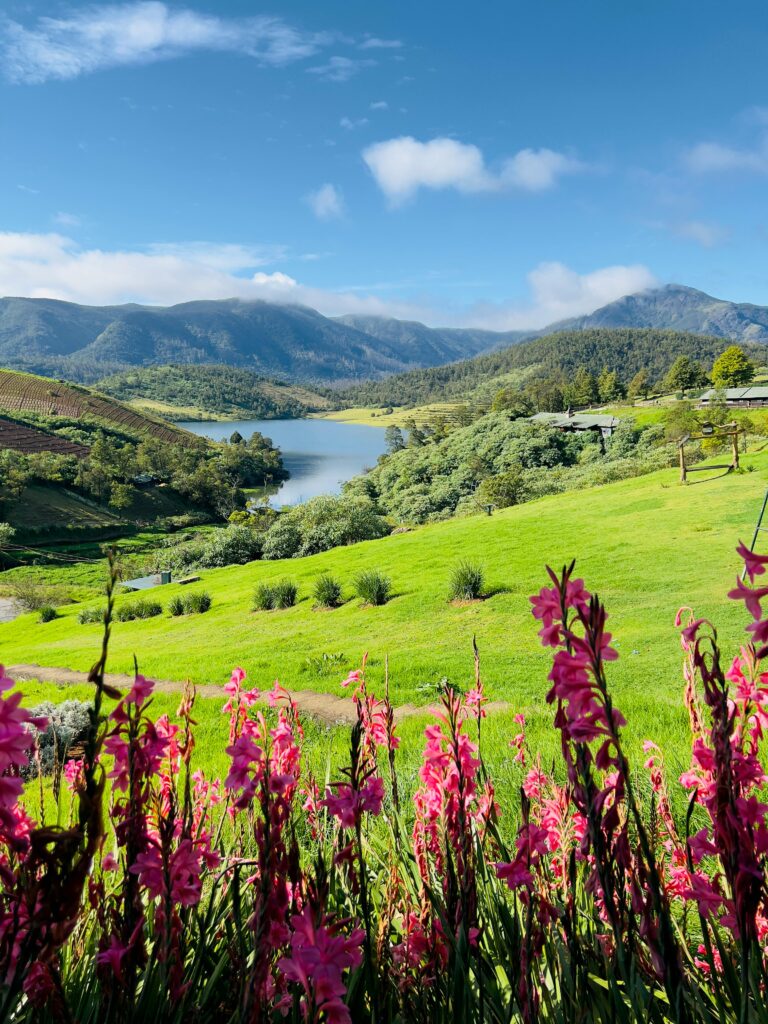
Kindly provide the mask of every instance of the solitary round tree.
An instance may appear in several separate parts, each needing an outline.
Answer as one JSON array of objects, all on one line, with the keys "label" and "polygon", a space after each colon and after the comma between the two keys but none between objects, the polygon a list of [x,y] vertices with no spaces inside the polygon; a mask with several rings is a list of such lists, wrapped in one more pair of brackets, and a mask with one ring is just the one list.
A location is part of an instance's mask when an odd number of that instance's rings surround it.
[{"label": "solitary round tree", "polygon": [[711,375],[713,384],[716,388],[738,387],[745,386],[753,380],[755,372],[754,366],[746,356],[742,349],[736,345],[731,345],[714,362]]}]

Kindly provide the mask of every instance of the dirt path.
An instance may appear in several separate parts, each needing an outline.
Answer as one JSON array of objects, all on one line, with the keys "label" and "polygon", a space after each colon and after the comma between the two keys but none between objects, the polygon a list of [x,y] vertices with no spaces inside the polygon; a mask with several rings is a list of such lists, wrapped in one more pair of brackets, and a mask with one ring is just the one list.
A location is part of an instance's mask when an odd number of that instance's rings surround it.
[{"label": "dirt path", "polygon": [[[342,696],[305,690],[296,690],[290,692],[300,711],[306,712],[326,724],[352,724],[356,719],[355,706],[348,695]],[[64,685],[88,684],[88,673],[66,669],[45,667],[32,664],[6,666],[5,671],[12,678],[18,681],[36,680]],[[395,719],[399,721],[410,716],[438,710],[434,705],[421,707],[408,703],[395,708]],[[121,690],[128,690],[133,682],[133,675],[108,673],[105,677],[107,683]],[[200,684],[195,688],[200,697],[225,699],[222,686],[211,684]],[[155,691],[165,693],[181,693],[184,683],[164,680],[155,680]],[[505,702],[489,702],[485,709],[490,712],[505,710],[510,706]]]}]

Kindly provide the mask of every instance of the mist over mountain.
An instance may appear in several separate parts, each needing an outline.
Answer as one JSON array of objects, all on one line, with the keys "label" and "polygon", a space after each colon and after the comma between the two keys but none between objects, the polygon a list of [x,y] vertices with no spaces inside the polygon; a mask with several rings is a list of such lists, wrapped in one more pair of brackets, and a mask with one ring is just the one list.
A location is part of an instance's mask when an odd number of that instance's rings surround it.
[{"label": "mist over mountain", "polygon": [[331,319],[308,307],[232,299],[190,302],[168,307],[130,305],[95,307],[49,299],[27,298],[0,298],[0,365],[88,381],[134,366],[170,364],[228,364],[276,378],[338,385],[463,360],[558,331],[575,331],[609,327],[666,329],[720,337],[742,342],[768,343],[768,307],[724,301],[683,285],[670,285],[619,299],[586,316],[566,320],[537,331],[492,331],[469,328],[438,328],[392,318],[350,315]]}]

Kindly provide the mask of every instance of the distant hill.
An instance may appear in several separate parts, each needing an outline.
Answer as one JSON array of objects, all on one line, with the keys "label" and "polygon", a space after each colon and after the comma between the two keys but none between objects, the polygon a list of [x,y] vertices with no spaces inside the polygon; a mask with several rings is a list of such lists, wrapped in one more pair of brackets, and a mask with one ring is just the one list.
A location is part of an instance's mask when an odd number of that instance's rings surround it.
[{"label": "distant hill", "polygon": [[330,319],[309,308],[235,300],[189,302],[168,308],[137,306],[89,307],[50,299],[0,298],[0,365],[89,382],[132,366],[160,364],[225,364],[245,368],[266,376],[308,382],[334,383],[376,377],[414,367],[439,364],[494,346],[493,338],[484,337],[488,332],[433,332],[423,327],[426,337],[404,331],[368,333],[343,320]]},{"label": "distant hill", "polygon": [[235,299],[189,302],[165,308],[134,305],[91,307],[50,299],[0,298],[0,365],[90,382],[132,367],[173,364],[213,364],[239,367],[265,377],[314,385],[337,386],[411,370],[441,365],[506,348],[532,338],[597,328],[630,328],[667,330],[724,338],[739,342],[768,343],[768,307],[724,301],[682,285],[670,285],[618,299],[586,316],[564,321],[541,330],[497,332],[471,328],[435,328],[395,318],[349,315],[330,319],[307,307]]},{"label": "distant hill", "polygon": [[216,365],[171,365],[136,368],[104,378],[95,385],[101,390],[131,404],[133,408],[140,408],[157,413],[168,419],[190,419],[217,416],[266,419],[299,417],[330,408],[332,402],[328,398],[298,385],[272,380],[235,367]]},{"label": "distant hill", "polygon": [[768,343],[768,307],[745,303],[735,303],[715,298],[701,291],[677,284],[671,284],[664,287],[626,296],[599,309],[589,315],[571,319],[550,326],[545,333],[566,330],[570,331],[604,327],[661,328],[716,336],[742,342]]},{"label": "distant hill", "polygon": [[[506,384],[520,384],[533,374],[550,375],[561,373],[568,378],[581,365],[597,375],[605,368],[616,371],[621,382],[626,383],[641,369],[645,369],[651,383],[660,382],[678,355],[686,355],[710,368],[714,360],[731,342],[727,339],[670,330],[627,328],[585,328],[563,331],[517,344],[495,352],[444,366],[419,370],[357,385],[342,392],[341,398],[355,405],[374,406],[423,404],[448,399],[489,401],[497,389]],[[763,361],[768,353],[761,345],[747,343],[743,347],[752,358]]]}]

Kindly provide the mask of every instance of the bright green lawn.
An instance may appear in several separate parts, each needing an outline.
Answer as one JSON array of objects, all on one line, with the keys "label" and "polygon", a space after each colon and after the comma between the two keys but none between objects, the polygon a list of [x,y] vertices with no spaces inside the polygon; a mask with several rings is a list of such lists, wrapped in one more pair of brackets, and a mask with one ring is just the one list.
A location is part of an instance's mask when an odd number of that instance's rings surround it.
[{"label": "bright green lawn", "polygon": [[[680,698],[680,651],[672,621],[678,606],[692,603],[700,613],[714,617],[729,651],[740,640],[744,610],[724,597],[738,569],[734,551],[738,538],[749,540],[766,484],[767,454],[746,456],[745,464],[758,469],[683,488],[672,470],[583,492],[554,496],[499,513],[424,527],[412,532],[288,562],[265,562],[204,572],[202,585],[214,596],[209,613],[180,619],[162,618],[115,625],[110,670],[130,671],[134,652],[144,673],[162,678],[224,683],[233,665],[244,665],[254,683],[266,689],[277,676],[288,687],[337,692],[342,671],[323,676],[304,670],[307,656],[342,651],[350,668],[369,650],[370,679],[380,685],[385,654],[389,654],[394,702],[430,702],[442,676],[461,686],[472,678],[471,638],[477,634],[488,692],[530,715],[537,746],[554,751],[550,709],[544,704],[549,657],[539,646],[527,596],[545,582],[544,563],[559,565],[575,556],[588,585],[606,599],[621,658],[610,670],[617,704],[625,712],[635,744],[648,734],[679,749],[686,726]],[[86,670],[95,658],[100,628],[76,624],[76,607],[67,607],[59,620],[43,625],[32,614],[0,627],[0,662],[29,662]],[[395,597],[384,608],[361,608],[355,599],[336,611],[313,611],[310,593],[312,581],[321,571],[332,571],[349,585],[358,569],[375,566],[392,576]],[[489,600],[458,608],[446,602],[446,581],[453,563],[463,556],[485,563]],[[291,610],[267,613],[250,612],[254,584],[288,574],[300,582],[300,603]],[[153,592],[166,603],[177,587]],[[511,736],[511,716],[505,716],[499,730]],[[404,728],[419,731],[413,719]]]}]

